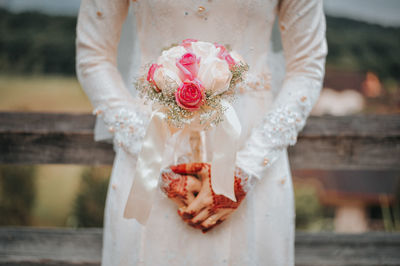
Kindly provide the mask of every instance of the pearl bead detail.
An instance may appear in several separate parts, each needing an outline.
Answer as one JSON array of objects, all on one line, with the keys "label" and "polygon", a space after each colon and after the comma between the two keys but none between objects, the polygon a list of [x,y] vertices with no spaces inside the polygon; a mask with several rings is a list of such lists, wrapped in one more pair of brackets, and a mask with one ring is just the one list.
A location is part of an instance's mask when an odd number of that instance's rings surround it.
[{"label": "pearl bead detail", "polygon": [[149,114],[143,112],[133,107],[125,107],[111,108],[105,105],[101,105],[96,107],[91,114],[96,114],[97,116],[102,118],[104,122],[107,126],[108,131],[114,135],[114,144],[119,146],[123,148],[132,155],[136,156],[140,152],[148,121],[149,121]]}]

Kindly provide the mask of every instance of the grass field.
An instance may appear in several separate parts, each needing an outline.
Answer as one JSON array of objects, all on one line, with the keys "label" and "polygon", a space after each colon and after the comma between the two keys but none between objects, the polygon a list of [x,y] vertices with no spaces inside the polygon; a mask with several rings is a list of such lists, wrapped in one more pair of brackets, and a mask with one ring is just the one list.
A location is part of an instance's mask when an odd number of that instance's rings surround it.
[{"label": "grass field", "polygon": [[73,206],[76,194],[77,194],[81,180],[81,174],[84,167],[75,165],[39,165],[37,170],[36,181],[37,196],[36,197],[32,215],[32,226],[69,226],[73,225]]},{"label": "grass field", "polygon": [[84,92],[81,88],[78,81],[75,77],[55,76],[10,76],[0,75],[0,111],[18,111],[71,112],[75,113],[90,112],[92,107]]}]

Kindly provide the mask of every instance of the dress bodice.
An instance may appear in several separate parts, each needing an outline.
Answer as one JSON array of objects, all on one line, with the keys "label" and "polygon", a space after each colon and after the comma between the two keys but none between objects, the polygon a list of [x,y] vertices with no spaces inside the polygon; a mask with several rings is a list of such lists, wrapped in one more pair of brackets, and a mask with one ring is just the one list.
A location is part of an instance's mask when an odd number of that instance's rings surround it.
[{"label": "dress bodice", "polygon": [[162,49],[187,38],[192,38],[209,42],[216,42],[227,46],[241,54],[250,66],[252,71],[265,69],[270,36],[277,8],[277,0],[236,0],[232,1],[210,0],[152,0],[146,1],[138,0],[132,2],[134,14],[136,21],[138,41],[140,47],[142,63],[154,60],[161,53]]}]

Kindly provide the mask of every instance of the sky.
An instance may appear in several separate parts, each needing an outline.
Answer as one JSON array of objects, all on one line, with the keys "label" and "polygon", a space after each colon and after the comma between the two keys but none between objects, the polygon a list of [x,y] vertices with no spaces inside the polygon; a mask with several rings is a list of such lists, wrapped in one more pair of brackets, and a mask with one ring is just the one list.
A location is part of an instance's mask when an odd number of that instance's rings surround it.
[{"label": "sky", "polygon": [[[385,26],[400,26],[400,0],[324,0],[324,7],[326,14],[334,16],[351,18],[354,19],[379,24]],[[79,8],[80,0],[0,0],[0,7],[5,7],[15,12],[18,12],[28,10],[36,10],[50,14],[77,15]]]},{"label": "sky", "polygon": [[324,0],[324,7],[326,14],[334,16],[350,18],[368,22],[373,23],[379,24],[385,26],[400,26],[400,0]]}]

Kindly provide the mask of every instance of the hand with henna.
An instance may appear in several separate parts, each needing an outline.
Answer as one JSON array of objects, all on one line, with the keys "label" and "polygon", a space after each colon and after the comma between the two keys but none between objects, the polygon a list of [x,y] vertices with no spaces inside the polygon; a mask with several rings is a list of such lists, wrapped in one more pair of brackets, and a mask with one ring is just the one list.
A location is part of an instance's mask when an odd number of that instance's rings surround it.
[{"label": "hand with henna", "polygon": [[200,190],[202,185],[200,180],[195,176],[197,172],[201,170],[202,164],[199,163],[198,165],[192,164],[190,165],[186,164],[174,165],[164,169],[161,172],[161,190],[173,201],[179,206],[177,207],[183,207],[189,205],[193,201]]},{"label": "hand with henna", "polygon": [[166,195],[178,205],[178,213],[182,218],[186,222],[192,227],[200,229],[205,233],[224,221],[235,211],[245,197],[250,186],[250,177],[244,173],[241,169],[237,167],[235,173],[235,194],[237,201],[235,202],[225,196],[215,194],[211,186],[211,165],[206,163],[192,163],[188,164],[183,164],[172,166],[162,171],[162,189]]}]

